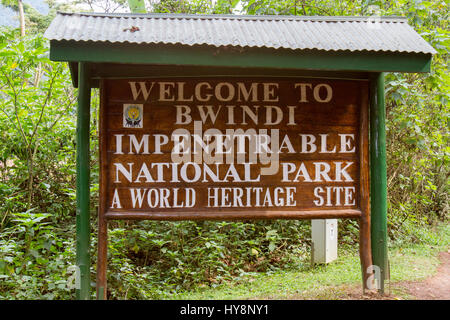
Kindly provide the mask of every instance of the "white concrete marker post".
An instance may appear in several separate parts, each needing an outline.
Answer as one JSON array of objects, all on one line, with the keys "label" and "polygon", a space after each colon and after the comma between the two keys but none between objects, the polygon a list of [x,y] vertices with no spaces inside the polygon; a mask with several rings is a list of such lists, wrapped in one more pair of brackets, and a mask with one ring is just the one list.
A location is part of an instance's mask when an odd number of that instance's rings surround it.
[{"label": "white concrete marker post", "polygon": [[312,264],[326,264],[331,262],[337,259],[337,248],[338,226],[337,219],[312,219],[312,244],[313,242],[312,251]]}]

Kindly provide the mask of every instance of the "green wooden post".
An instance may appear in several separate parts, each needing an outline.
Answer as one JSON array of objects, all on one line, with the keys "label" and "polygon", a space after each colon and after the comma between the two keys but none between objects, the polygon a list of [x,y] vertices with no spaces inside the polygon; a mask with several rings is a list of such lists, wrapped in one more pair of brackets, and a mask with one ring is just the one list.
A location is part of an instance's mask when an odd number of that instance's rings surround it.
[{"label": "green wooden post", "polygon": [[76,147],[77,155],[77,186],[76,197],[77,201],[76,216],[76,230],[77,234],[76,247],[77,282],[76,289],[76,298],[80,300],[86,300],[90,299],[90,205],[90,159],[89,150],[90,138],[89,134],[90,130],[90,98],[91,90],[89,80],[89,73],[88,66],[84,63],[80,62],[78,72],[79,78],[77,121],[77,131],[76,135],[77,143]]},{"label": "green wooden post", "polygon": [[[384,73],[376,73],[371,76],[370,83],[370,167],[371,189],[371,245],[372,249],[373,265],[379,267],[379,291],[384,294],[384,281],[387,277],[388,268],[387,239],[387,192],[386,149],[385,116]],[[375,272],[377,276],[377,270]]]}]

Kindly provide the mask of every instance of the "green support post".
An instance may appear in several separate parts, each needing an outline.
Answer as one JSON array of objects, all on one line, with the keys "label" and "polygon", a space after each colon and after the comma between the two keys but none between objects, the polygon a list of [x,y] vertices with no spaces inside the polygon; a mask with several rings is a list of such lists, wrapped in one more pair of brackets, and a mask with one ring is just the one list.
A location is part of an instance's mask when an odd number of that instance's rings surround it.
[{"label": "green support post", "polygon": [[90,100],[91,90],[89,80],[89,73],[88,66],[80,61],[78,70],[79,80],[78,99],[76,144],[77,158],[77,183],[76,198],[77,202],[76,215],[76,230],[77,234],[76,243],[76,267],[77,265],[76,298],[79,300],[90,300],[90,200],[90,156],[89,152],[90,136]]},{"label": "green support post", "polygon": [[384,73],[376,73],[371,76],[370,83],[370,167],[371,189],[371,247],[372,251],[373,265],[379,267],[379,275],[376,267],[375,271],[375,275],[379,285],[378,290],[384,294],[384,282],[388,274],[387,232],[387,182],[386,159],[385,108],[384,85]]}]

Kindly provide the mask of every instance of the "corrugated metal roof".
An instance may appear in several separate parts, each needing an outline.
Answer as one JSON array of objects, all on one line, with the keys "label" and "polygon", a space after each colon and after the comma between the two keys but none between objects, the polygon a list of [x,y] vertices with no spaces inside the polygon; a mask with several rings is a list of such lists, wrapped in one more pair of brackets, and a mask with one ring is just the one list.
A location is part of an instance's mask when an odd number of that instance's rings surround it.
[{"label": "corrugated metal roof", "polygon": [[107,14],[85,13],[63,13],[59,12],[43,36],[51,40],[63,40],[147,44],[176,44],[190,46],[195,45],[249,47],[302,50],[309,49],[331,51],[366,51],[419,53],[432,54],[437,53],[407,22],[406,18],[391,17],[316,17],[280,16],[193,15],[159,14]]}]

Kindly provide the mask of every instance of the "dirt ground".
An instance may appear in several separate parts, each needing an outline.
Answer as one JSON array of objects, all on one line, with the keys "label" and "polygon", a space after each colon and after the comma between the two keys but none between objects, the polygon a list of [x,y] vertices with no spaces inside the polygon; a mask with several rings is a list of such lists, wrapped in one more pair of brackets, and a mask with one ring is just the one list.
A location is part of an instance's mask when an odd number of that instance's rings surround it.
[{"label": "dirt ground", "polygon": [[419,282],[406,282],[397,284],[402,288],[406,289],[411,296],[415,299],[426,300],[450,300],[450,252],[441,252],[439,256],[441,264],[438,268],[436,275],[423,281]]},{"label": "dirt ground", "polygon": [[422,300],[450,300],[450,250],[447,252],[442,252],[439,254],[440,262],[437,272],[435,275],[422,281],[407,281],[392,283],[387,291],[385,295],[381,295],[376,293],[361,294],[360,289],[349,293],[348,295],[348,299],[369,300],[397,300],[401,299]]}]

